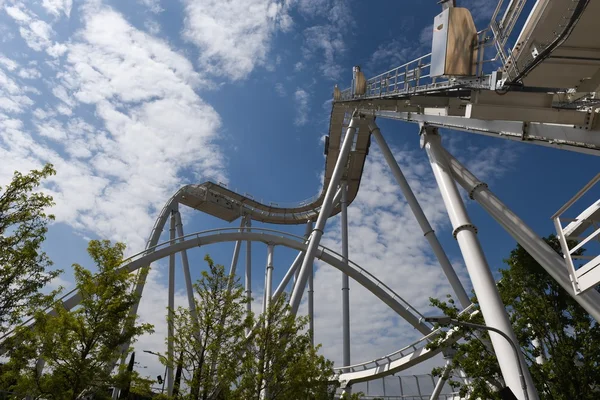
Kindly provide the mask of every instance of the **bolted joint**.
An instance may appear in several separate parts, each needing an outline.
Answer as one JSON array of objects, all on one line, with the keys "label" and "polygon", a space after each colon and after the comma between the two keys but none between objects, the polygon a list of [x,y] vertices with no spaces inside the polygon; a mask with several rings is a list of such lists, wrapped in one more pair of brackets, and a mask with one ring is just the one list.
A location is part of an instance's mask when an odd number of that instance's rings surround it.
[{"label": "bolted joint", "polygon": [[480,182],[474,186],[469,192],[468,194],[470,199],[475,200],[474,197],[475,192],[482,188],[488,188],[488,186],[486,183]]},{"label": "bolted joint", "polygon": [[477,234],[478,231],[477,230],[476,226],[472,224],[466,224],[462,225],[453,230],[452,234],[455,239],[456,239],[459,232],[465,230],[469,230]]}]

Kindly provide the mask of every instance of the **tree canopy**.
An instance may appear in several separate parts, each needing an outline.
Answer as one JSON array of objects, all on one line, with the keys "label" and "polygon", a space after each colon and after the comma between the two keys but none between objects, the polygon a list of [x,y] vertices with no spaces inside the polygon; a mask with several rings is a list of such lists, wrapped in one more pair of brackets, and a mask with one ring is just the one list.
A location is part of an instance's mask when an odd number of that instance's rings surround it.
[{"label": "tree canopy", "polygon": [[[179,391],[179,397],[193,399],[260,399],[262,395],[267,399],[329,399],[335,388],[328,382],[333,376],[332,363],[317,353],[319,349],[312,348],[310,336],[306,329],[307,320],[304,316],[297,318],[290,313],[284,296],[272,302],[263,315],[247,318],[245,314],[247,300],[238,279],[233,279],[225,273],[224,266],[215,264],[207,255],[208,270],[203,272],[200,280],[194,285],[196,300],[197,320],[188,309],[180,308],[174,313],[175,338],[174,342],[175,354],[180,354],[184,380]],[[248,335],[244,334],[248,328],[252,332]]]},{"label": "tree canopy", "polygon": [[[518,244],[505,261],[509,268],[501,271],[502,278],[498,284],[499,292],[509,314],[512,325],[528,365],[541,400],[597,399],[600,395],[600,328],[591,316]],[[456,350],[451,367],[461,369],[472,379],[468,386],[463,381],[451,380],[451,384],[460,388],[461,393],[469,399],[500,399],[497,390],[502,382],[500,370],[495,356],[486,342],[489,338],[488,333],[475,332],[466,328],[459,328],[465,338],[451,346]],[[431,299],[432,304],[440,308],[446,315],[479,323],[484,323],[481,313],[472,318],[458,315],[458,310],[451,299],[447,302]],[[556,237],[550,236],[546,241],[554,250],[560,253],[560,245]],[[434,369],[434,374],[441,375],[441,369]]]},{"label": "tree canopy", "polygon": [[[83,394],[92,394],[98,399],[110,397],[110,385],[123,380],[111,373],[119,354],[119,349],[123,344],[152,329],[149,324],[137,324],[128,312],[138,297],[131,291],[134,277],[121,267],[125,246],[120,243],[113,245],[108,241],[91,240],[87,250],[99,270],[95,275],[78,264],[73,265],[77,291],[81,296],[81,301],[75,309],[67,311],[59,300],[51,313],[39,309],[35,314],[35,323],[30,326],[21,327],[9,347],[10,360],[4,367],[2,378],[9,390],[35,397],[56,400],[77,399]],[[45,368],[42,374],[39,361],[43,361]]]},{"label": "tree canopy", "polygon": [[4,188],[0,187],[0,294],[0,334],[6,332],[9,327],[19,322],[26,316],[30,315],[35,308],[49,303],[51,297],[42,294],[39,290],[62,272],[58,270],[48,271],[52,264],[45,252],[41,251],[41,246],[46,236],[48,223],[53,220],[55,216],[46,214],[46,209],[54,204],[52,197],[38,191],[41,181],[56,173],[52,165],[48,164],[41,170],[33,170],[25,175],[15,171],[11,182]]}]

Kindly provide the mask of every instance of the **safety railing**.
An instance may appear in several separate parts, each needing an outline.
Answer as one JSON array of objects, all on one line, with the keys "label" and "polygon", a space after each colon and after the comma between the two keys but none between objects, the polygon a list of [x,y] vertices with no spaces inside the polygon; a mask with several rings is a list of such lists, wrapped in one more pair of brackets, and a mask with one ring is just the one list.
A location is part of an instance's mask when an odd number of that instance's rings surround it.
[{"label": "safety railing", "polygon": [[[425,55],[371,78],[366,80],[366,91],[362,94],[358,94],[353,90],[355,82],[348,88],[340,91],[339,96],[335,101],[344,101],[393,97],[457,88],[486,89],[492,89],[495,83],[491,81],[490,71],[486,71],[485,65],[493,65],[495,70],[499,67],[509,64],[510,52],[507,45],[527,0],[510,0],[506,6],[504,0],[499,0],[487,27],[477,33],[477,46],[474,53],[477,58],[474,60],[476,67],[474,77],[430,77],[431,53]],[[486,59],[486,49],[493,47],[495,51],[492,56]],[[500,61],[500,65],[496,65],[496,61]]]},{"label": "safety railing", "polygon": [[[600,255],[597,254],[598,246],[596,242],[595,255],[579,254],[584,245],[590,245],[592,241],[600,242],[600,199],[596,200],[592,205],[588,207],[567,225],[563,227],[561,219],[562,215],[600,181],[600,172],[552,216],[565,261],[566,266],[576,294],[582,293],[584,291],[596,286],[600,283]],[[588,260],[582,265],[576,265],[577,260]],[[571,248],[569,241],[574,240],[579,242]]]},{"label": "safety railing", "polygon": [[240,191],[235,188],[230,188],[228,184],[219,181],[216,185],[237,193],[243,193],[243,196],[262,204],[268,206],[279,208],[284,208],[288,209],[299,208],[305,206],[314,202],[320,197],[320,192],[310,197],[303,200],[297,201],[276,201],[278,202],[269,201],[265,202],[265,200],[256,198],[251,194],[246,192]]},{"label": "safety railing", "polygon": [[[350,366],[334,367],[334,370],[337,374],[362,371],[388,364],[411,354],[424,347],[441,334],[443,330],[441,327],[434,330],[430,333],[422,337],[416,341],[402,348],[382,357],[364,362],[351,365]],[[475,305],[471,304],[459,313],[460,315],[475,311]]]}]

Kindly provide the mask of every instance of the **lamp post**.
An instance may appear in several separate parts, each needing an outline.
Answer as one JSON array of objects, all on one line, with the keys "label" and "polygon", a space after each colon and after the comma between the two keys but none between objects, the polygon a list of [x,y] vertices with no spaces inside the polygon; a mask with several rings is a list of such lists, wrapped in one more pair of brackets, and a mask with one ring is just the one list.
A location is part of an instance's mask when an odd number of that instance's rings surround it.
[{"label": "lamp post", "polygon": [[513,350],[518,361],[519,375],[525,400],[529,400],[526,383],[523,372],[518,346],[507,334],[496,328],[485,325],[462,321],[446,316],[440,316],[436,317],[426,317],[424,321],[436,323],[443,325],[453,325],[469,327],[482,330],[492,331],[500,335],[506,339],[513,349]]},{"label": "lamp post", "polygon": [[143,350],[143,352],[151,354],[157,356],[157,357],[165,359],[166,362],[167,360],[165,367],[165,371],[162,379],[162,383],[161,394],[165,393],[164,392],[166,377],[168,365],[168,360],[162,355],[158,353],[148,350]]}]

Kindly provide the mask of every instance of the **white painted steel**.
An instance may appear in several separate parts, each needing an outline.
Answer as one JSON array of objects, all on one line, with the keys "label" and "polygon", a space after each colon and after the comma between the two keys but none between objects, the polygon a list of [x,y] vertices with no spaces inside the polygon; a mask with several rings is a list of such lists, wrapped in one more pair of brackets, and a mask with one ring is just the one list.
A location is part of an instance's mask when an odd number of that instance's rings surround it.
[{"label": "white painted steel", "polygon": [[422,231],[457,297],[457,298],[464,309],[472,303],[450,262],[425,214],[411,188],[380,130],[373,120],[369,124],[369,128],[397,182]]},{"label": "white painted steel", "polygon": [[532,256],[552,277],[558,283],[597,321],[600,321],[600,292],[590,291],[577,295],[574,291],[562,258],[549,246],[521,219],[514,213],[497,197],[488,189],[487,185],[479,180],[455,158],[446,151],[446,156],[449,161],[449,166],[456,181],[460,185],[469,193],[470,197],[476,201]]},{"label": "white painted steel", "polygon": [[[187,251],[182,251],[180,253],[184,275],[188,304],[189,309],[192,320],[198,323],[198,319],[196,307],[196,303],[194,297],[194,293],[192,281],[190,272],[188,256],[187,255]],[[183,238],[185,236],[184,233],[181,216],[179,210],[176,214],[176,228],[178,238]]]},{"label": "white painted steel", "polygon": [[[441,139],[435,128],[423,126],[421,133],[424,140],[424,146],[427,152],[440,191],[454,230],[453,234],[457,240],[482,311],[484,319],[487,325],[503,332],[515,342],[517,342],[508,317],[499,295],[492,275],[476,235],[476,229],[469,218],[451,173],[450,167],[441,143]],[[519,371],[524,361],[516,357],[510,344],[499,334],[491,331],[490,338],[505,382],[520,399],[524,400],[519,375]],[[525,375],[530,399],[538,399],[530,374],[527,369]]]},{"label": "white painted steel", "polygon": [[[252,298],[251,267],[252,256],[251,255],[251,241],[246,241],[246,254],[245,283],[246,305],[246,314],[249,319],[252,313],[252,309],[251,302]],[[246,232],[251,233],[251,218],[246,218]],[[248,327],[246,330],[246,335],[248,335],[250,330]]]},{"label": "white painted steel", "polygon": [[[342,343],[343,351],[342,364],[345,366],[350,364],[350,316],[349,279],[347,275],[342,272]],[[343,259],[347,264],[348,258],[348,224],[347,201],[347,186],[346,182],[342,182],[341,189],[341,227],[342,255]]]},{"label": "white painted steel", "polygon": [[[169,257],[168,284],[168,318],[167,323],[168,327],[167,344],[167,358],[168,362],[167,369],[167,391],[168,395],[172,395],[174,384],[174,375],[173,371],[174,361],[174,324],[173,317],[174,319],[175,300],[175,253],[171,253]],[[176,218],[177,210],[173,210],[171,213],[170,222],[170,228],[169,233],[170,243],[175,243],[176,233]]]},{"label": "white painted steel", "polygon": [[347,163],[348,156],[350,152],[358,123],[358,118],[354,115],[348,127],[347,132],[342,145],[339,156],[336,162],[332,176],[324,198],[322,206],[305,255],[299,275],[298,280],[290,299],[291,313],[296,314],[300,305],[302,288],[306,285],[313,263],[316,251],[319,245],[327,220],[330,216],[333,200],[344,169]]},{"label": "white painted steel", "polygon": [[443,389],[444,385],[447,380],[452,369],[451,366],[452,361],[453,360],[450,359],[446,360],[446,362],[442,375],[438,380],[431,395],[430,400],[438,400],[440,394]]}]

